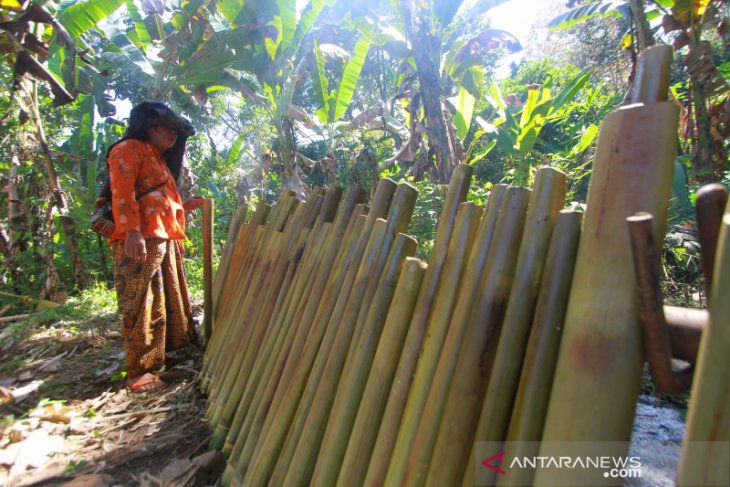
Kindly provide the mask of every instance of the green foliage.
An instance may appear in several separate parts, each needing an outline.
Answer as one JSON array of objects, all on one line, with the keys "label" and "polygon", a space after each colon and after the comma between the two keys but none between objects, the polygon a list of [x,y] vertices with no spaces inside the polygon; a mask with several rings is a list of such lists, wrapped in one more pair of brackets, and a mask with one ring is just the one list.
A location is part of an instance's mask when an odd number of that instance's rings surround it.
[{"label": "green foliage", "polygon": [[578,93],[583,89],[590,77],[590,72],[579,72],[556,96],[552,95],[553,82],[551,77],[546,77],[542,85],[530,84],[526,92],[526,97],[522,100],[513,95],[505,98],[496,83],[491,84],[487,100],[491,106],[490,121],[478,118],[480,130],[475,133],[475,140],[483,137],[488,141],[481,150],[474,154],[471,161],[478,162],[488,156],[493,149],[497,149],[505,159],[508,167],[507,180],[519,184],[526,184],[530,179],[530,169],[541,160],[535,149],[540,148],[542,153],[553,152],[546,141],[540,139],[541,132],[546,125],[552,123],[560,123],[568,118],[577,107],[574,102]]}]

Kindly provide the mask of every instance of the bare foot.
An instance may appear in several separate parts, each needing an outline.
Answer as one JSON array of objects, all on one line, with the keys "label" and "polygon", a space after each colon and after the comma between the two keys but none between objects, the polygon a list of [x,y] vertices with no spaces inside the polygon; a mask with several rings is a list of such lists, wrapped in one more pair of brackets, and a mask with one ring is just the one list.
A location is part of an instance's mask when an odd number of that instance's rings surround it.
[{"label": "bare foot", "polygon": [[157,376],[150,373],[145,373],[145,374],[127,379],[127,389],[131,392],[136,393],[147,392],[163,388],[168,385],[162,381]]}]

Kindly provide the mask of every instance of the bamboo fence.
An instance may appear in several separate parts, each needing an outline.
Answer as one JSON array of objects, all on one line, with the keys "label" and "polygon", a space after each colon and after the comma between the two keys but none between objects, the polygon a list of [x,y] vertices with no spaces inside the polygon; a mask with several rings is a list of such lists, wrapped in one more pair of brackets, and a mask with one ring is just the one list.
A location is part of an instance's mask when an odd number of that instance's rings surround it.
[{"label": "bamboo fence", "polygon": [[[542,455],[536,443],[547,440],[626,440],[633,417],[642,359],[625,216],[636,211],[653,211],[659,228],[665,220],[671,177],[664,168],[673,157],[677,108],[664,100],[667,80],[661,75],[658,88],[649,78],[655,64],[666,70],[668,53],[659,47],[646,52],[640,66],[634,104],[609,114],[602,128],[586,214],[563,209],[568,176],[548,166],[536,170],[533,188],[495,185],[484,207],[466,201],[473,168],[459,164],[450,182],[428,261],[414,258],[417,242],[406,234],[418,194],[412,186],[381,179],[368,206],[358,188],[318,190],[304,203],[285,190],[272,208],[261,204],[245,222],[245,207],[234,216],[212,289],[215,322],[199,383],[210,399],[206,416],[215,430],[210,448],[221,450],[228,460],[220,484],[239,486],[414,486],[475,485],[476,442],[524,442],[518,455]],[[692,408],[720,411],[721,425],[690,415],[690,433],[701,441],[718,429],[727,437],[727,401],[719,401],[714,377],[728,378],[726,310],[728,301],[713,296],[712,340],[702,337],[706,351]],[[538,470],[487,479],[491,485],[562,485],[555,472]],[[718,294],[728,277],[726,215],[712,293]],[[688,485],[698,478],[698,459],[687,453],[683,458],[683,478]]]}]

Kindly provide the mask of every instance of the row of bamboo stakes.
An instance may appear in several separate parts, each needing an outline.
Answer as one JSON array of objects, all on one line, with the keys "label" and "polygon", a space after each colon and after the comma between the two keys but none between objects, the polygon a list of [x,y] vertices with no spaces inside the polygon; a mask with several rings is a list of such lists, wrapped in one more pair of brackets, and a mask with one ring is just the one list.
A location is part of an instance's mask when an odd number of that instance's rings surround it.
[{"label": "row of bamboo stakes", "polygon": [[[637,78],[636,103],[610,114],[602,128],[585,214],[563,209],[568,179],[563,172],[546,166],[537,170],[533,188],[495,185],[484,207],[466,201],[473,168],[458,165],[449,185],[428,263],[415,258],[417,242],[406,234],[418,194],[412,185],[381,179],[368,206],[362,189],[316,190],[305,203],[286,190],[274,206],[259,205],[245,223],[245,206],[234,216],[212,290],[215,327],[205,355],[200,385],[210,398],[206,416],[214,430],[210,448],[222,450],[228,461],[220,483],[234,486],[291,485],[337,486],[561,485],[559,473],[537,469],[497,478],[475,473],[476,441],[523,442],[523,450],[514,455],[538,455],[537,441],[625,441],[629,440],[643,362],[625,217],[637,211],[653,211],[658,234],[662,234],[671,183],[677,115],[673,105],[645,87],[654,62],[665,67],[667,52],[660,48],[646,51]],[[729,440],[727,406],[722,403],[721,437]],[[704,368],[722,367],[727,378],[727,358],[716,359]],[[730,275],[718,271],[716,288]],[[718,258],[718,267],[727,267],[727,256]]]}]

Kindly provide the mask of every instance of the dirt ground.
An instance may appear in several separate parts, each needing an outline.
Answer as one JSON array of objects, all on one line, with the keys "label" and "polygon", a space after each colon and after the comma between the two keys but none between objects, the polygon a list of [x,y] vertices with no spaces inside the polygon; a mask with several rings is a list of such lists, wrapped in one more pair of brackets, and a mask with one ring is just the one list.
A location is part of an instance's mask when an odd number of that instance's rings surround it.
[{"label": "dirt ground", "polygon": [[[119,336],[119,321],[111,314],[84,321],[62,321],[0,325],[0,485],[15,487],[35,485],[50,486],[203,486],[215,484],[224,465],[220,454],[206,451],[212,433],[203,418],[206,408],[206,399],[196,388],[196,379],[202,360],[202,351],[198,350],[172,369],[181,375],[162,390],[132,395],[125,390],[123,374],[124,356]],[[647,477],[632,486],[672,486],[684,427],[682,416],[687,406],[687,396],[664,396],[655,392],[646,372],[634,430],[633,451],[646,459]]]},{"label": "dirt ground", "polygon": [[124,357],[115,316],[111,315],[82,323],[27,324],[20,334],[20,326],[0,328],[0,394],[0,485],[15,487],[35,485],[51,486],[106,485],[136,486],[187,485],[206,485],[215,483],[219,473],[215,468],[221,459],[206,451],[211,433],[203,417],[206,405],[205,399],[194,387],[202,359],[200,350],[173,368],[180,376],[162,390],[139,394],[129,394],[124,387],[123,369]]}]

